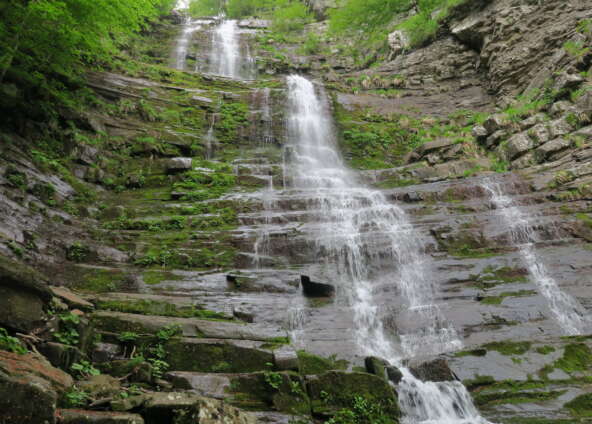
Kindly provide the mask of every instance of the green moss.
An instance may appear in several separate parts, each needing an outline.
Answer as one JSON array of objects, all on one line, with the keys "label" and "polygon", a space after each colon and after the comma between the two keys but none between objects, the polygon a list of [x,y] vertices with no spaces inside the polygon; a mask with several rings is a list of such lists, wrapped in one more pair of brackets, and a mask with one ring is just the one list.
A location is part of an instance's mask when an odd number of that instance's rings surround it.
[{"label": "green moss", "polygon": [[575,344],[570,344],[565,347],[563,356],[554,363],[554,366],[564,371],[569,374],[580,372],[584,372],[592,369],[592,351],[586,344],[580,343]]},{"label": "green moss", "polygon": [[540,354],[545,355],[549,354],[556,351],[556,350],[553,346],[545,345],[546,346],[541,346],[536,348],[535,351]]},{"label": "green moss", "polygon": [[123,271],[97,268],[96,269],[78,268],[76,273],[71,277],[72,287],[78,290],[98,293],[111,292],[120,290],[129,283],[129,278]]},{"label": "green moss", "polygon": [[156,315],[174,317],[193,318],[197,318],[209,320],[222,320],[226,321],[234,319],[221,313],[203,309],[198,309],[194,306],[177,306],[170,303],[153,300],[139,300],[135,301],[98,301],[96,306],[100,309],[128,313],[151,315]]},{"label": "green moss", "polygon": [[[528,282],[527,273],[525,269],[506,267],[501,267],[497,268],[492,266],[486,266],[480,274],[470,276],[471,279],[475,280],[474,287],[482,289],[489,289],[501,284],[525,283]],[[523,293],[528,291],[519,291]]]},{"label": "green moss", "polygon": [[492,296],[484,297],[480,302],[484,304],[494,305],[498,305],[502,303],[505,298],[510,297],[523,297],[532,296],[537,294],[537,292],[532,290],[520,290],[522,291],[508,292],[503,292],[496,296]]},{"label": "green moss", "polygon": [[498,342],[494,342],[483,345],[484,349],[497,351],[503,355],[521,355],[525,354],[529,350],[531,346],[531,342],[523,342],[503,341]]},{"label": "green moss", "polygon": [[267,340],[266,343],[261,346],[261,348],[266,349],[274,350],[283,346],[290,343],[290,339],[287,337],[275,337]]},{"label": "green moss", "polygon": [[457,352],[453,355],[456,357],[476,356],[481,357],[486,355],[488,350],[484,349],[472,349],[474,350],[470,350]]},{"label": "green moss", "polygon": [[480,407],[490,406],[504,404],[509,404],[532,403],[556,399],[567,391],[563,390],[561,391],[535,391],[531,392],[521,391],[514,391],[491,393],[478,394],[474,396],[475,404]]},{"label": "green moss", "polygon": [[320,356],[309,353],[303,350],[299,350],[297,353],[299,361],[300,373],[304,375],[321,374],[330,370],[339,370],[346,369],[348,365],[346,360],[336,360],[333,358],[324,358]]},{"label": "green moss", "polygon": [[581,395],[566,403],[564,407],[568,409],[572,415],[579,417],[592,417],[592,392],[587,394]]},{"label": "green moss", "polygon": [[149,285],[154,285],[159,284],[164,281],[174,280],[178,280],[181,278],[175,274],[171,272],[163,271],[149,270],[142,273],[142,278],[145,283]]},{"label": "green moss", "polygon": [[230,366],[224,369],[224,372],[236,373],[245,373],[261,371],[269,369],[268,364],[273,362],[273,354],[265,350],[243,347],[221,341],[218,343],[203,343],[198,340],[173,340],[166,344],[167,360],[170,364],[172,369],[180,371],[209,372],[220,372],[220,363],[226,363]]}]

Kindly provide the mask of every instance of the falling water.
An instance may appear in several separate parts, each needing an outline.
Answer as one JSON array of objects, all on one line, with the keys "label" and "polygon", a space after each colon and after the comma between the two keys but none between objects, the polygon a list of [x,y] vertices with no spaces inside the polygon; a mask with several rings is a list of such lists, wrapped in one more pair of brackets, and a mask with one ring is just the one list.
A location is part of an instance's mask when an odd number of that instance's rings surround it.
[{"label": "falling water", "polygon": [[214,128],[216,120],[216,115],[212,113],[211,118],[210,125],[205,137],[206,146],[205,159],[209,160],[213,158],[214,152],[214,146],[217,142],[214,132]]},{"label": "falling water", "polygon": [[273,182],[273,175],[268,175],[268,184],[267,188],[263,193],[263,205],[264,223],[254,244],[254,260],[256,268],[261,268],[262,264],[262,259],[270,256],[271,247],[269,227],[271,224],[271,216],[275,203],[275,192]]},{"label": "falling water", "polygon": [[514,205],[511,198],[505,195],[499,184],[491,181],[486,181],[482,186],[490,195],[493,203],[496,207],[505,225],[509,226],[512,243],[518,247],[523,260],[527,267],[532,278],[538,287],[540,292],[547,302],[552,313],[565,333],[569,335],[577,335],[584,334],[590,324],[590,319],[583,308],[575,298],[562,290],[550,274],[546,266],[537,255],[535,245],[538,240],[538,236],[532,224],[532,218]]},{"label": "falling water", "polygon": [[247,53],[244,58],[241,54],[241,50],[238,25],[236,20],[223,20],[215,30],[212,39],[212,47],[210,57],[210,72],[214,74],[236,79],[241,78],[252,78],[254,62]]},{"label": "falling water", "polygon": [[[336,148],[325,96],[318,96],[312,83],[301,76],[288,76],[289,102],[288,132],[294,148],[290,156],[294,164],[291,179],[294,187],[310,196],[310,208],[318,210],[321,223],[315,237],[319,257],[324,258],[334,280],[341,282],[338,291],[343,301],[352,307],[357,341],[362,354],[380,356],[399,366],[405,376],[399,387],[400,402],[408,423],[487,423],[478,414],[464,386],[457,382],[434,383],[417,380],[401,363],[401,358],[414,355],[420,347],[424,355],[434,354],[459,348],[461,344],[453,328],[446,323],[439,306],[435,304],[436,292],[428,261],[421,251],[422,240],[407,219],[403,209],[389,203],[381,192],[363,187],[344,164]],[[379,293],[393,286],[397,288],[407,307],[407,321],[422,323],[408,331],[402,339],[401,348],[397,349],[396,340],[388,334],[383,323],[385,311],[378,304]]]},{"label": "falling water", "polygon": [[186,63],[186,59],[189,46],[193,33],[200,29],[202,26],[203,21],[196,21],[192,20],[189,16],[185,16],[184,19],[183,29],[179,37],[176,41],[175,54],[175,61],[174,68],[180,70],[184,70]]}]

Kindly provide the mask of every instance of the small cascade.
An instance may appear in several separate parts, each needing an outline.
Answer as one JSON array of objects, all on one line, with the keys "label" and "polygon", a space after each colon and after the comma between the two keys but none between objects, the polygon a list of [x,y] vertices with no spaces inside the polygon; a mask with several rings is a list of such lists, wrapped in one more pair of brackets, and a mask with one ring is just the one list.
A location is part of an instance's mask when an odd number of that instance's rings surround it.
[{"label": "small cascade", "polygon": [[206,148],[205,157],[206,160],[211,160],[214,156],[214,146],[218,143],[214,133],[214,128],[216,120],[216,114],[211,115],[210,125],[207,132],[204,140],[206,144]]},{"label": "small cascade", "polygon": [[275,199],[275,193],[273,179],[273,175],[268,175],[268,185],[262,196],[263,204],[264,223],[254,244],[254,264],[257,268],[261,269],[263,259],[270,257],[271,248],[269,227],[271,224],[271,213],[274,207]]},{"label": "small cascade", "polygon": [[202,28],[203,21],[194,21],[188,16],[184,16],[183,28],[179,36],[176,41],[174,53],[174,68],[180,70],[185,70],[186,64],[186,60],[189,47],[193,34],[193,33]]},{"label": "small cascade", "polygon": [[[437,296],[428,258],[423,254],[421,237],[409,222],[403,210],[397,206],[389,203],[381,192],[363,187],[346,167],[337,150],[328,107],[324,96],[319,96],[311,82],[301,76],[288,76],[289,97],[288,134],[293,148],[286,151],[287,160],[293,164],[289,183],[309,197],[309,209],[318,211],[319,229],[310,238],[315,241],[318,256],[333,281],[339,281],[337,292],[341,302],[353,309],[355,338],[362,354],[382,357],[401,368],[405,378],[399,387],[402,408],[409,423],[488,423],[479,416],[463,384],[455,382],[429,383],[418,380],[401,363],[403,357],[412,356],[421,350],[423,356],[459,348],[461,344],[453,327],[446,322],[440,307],[434,302]],[[385,315],[389,308],[380,304],[380,292],[394,286],[404,301],[406,327],[402,329],[402,343],[384,327]]]},{"label": "small cascade", "polygon": [[587,334],[591,329],[591,320],[582,305],[573,297],[562,290],[553,278],[544,263],[537,254],[535,244],[540,240],[533,224],[533,217],[528,215],[515,205],[510,197],[504,194],[500,184],[489,180],[483,184],[483,188],[488,192],[492,201],[505,225],[510,229],[511,241],[519,250],[522,258],[541,294],[546,300],[553,315],[563,330],[568,335],[576,335]]},{"label": "small cascade", "polygon": [[236,20],[223,20],[214,31],[212,39],[212,46],[210,56],[210,73],[217,75],[237,79],[243,78],[250,79],[254,77],[254,62],[248,54],[242,55],[238,24]]},{"label": "small cascade", "polygon": [[271,113],[271,91],[269,87],[265,87],[262,91],[262,99],[261,118],[263,126],[263,130],[262,139],[263,143],[267,145],[272,143],[274,139],[273,134],[273,121]]}]

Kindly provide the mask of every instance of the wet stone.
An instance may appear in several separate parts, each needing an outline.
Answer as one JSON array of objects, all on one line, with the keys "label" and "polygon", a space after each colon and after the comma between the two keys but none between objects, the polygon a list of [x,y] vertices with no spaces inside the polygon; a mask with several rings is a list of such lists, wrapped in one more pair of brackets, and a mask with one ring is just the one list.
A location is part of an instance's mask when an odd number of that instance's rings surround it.
[{"label": "wet stone", "polygon": [[301,275],[301,283],[304,295],[310,297],[329,297],[333,295],[335,291],[334,286],[328,284],[315,282],[311,280],[309,276]]}]

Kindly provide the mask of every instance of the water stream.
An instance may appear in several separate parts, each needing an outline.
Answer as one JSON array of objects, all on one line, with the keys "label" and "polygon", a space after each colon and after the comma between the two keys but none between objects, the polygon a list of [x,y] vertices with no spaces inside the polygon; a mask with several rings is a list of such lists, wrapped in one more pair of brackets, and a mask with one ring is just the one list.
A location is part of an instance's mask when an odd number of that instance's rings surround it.
[{"label": "water stream", "polygon": [[210,67],[209,71],[213,74],[227,77],[235,79],[250,79],[254,77],[255,68],[255,64],[248,51],[243,56],[240,41],[240,31],[236,20],[224,20],[215,28],[212,38],[212,44],[210,58]]},{"label": "water stream", "polygon": [[579,335],[587,333],[590,329],[591,321],[582,305],[573,297],[561,289],[550,273],[547,267],[537,254],[535,244],[540,241],[537,233],[533,225],[533,218],[514,204],[511,198],[505,194],[499,184],[489,180],[484,183],[483,187],[490,195],[491,199],[504,223],[510,230],[511,242],[517,247],[530,275],[537,286],[541,294],[547,301],[548,306],[556,320],[565,333],[569,335]]},{"label": "water stream", "polygon": [[[352,308],[356,340],[361,354],[382,357],[400,368],[404,377],[398,388],[401,407],[405,414],[404,423],[487,423],[479,415],[463,385],[458,382],[431,383],[418,380],[402,364],[402,359],[415,356],[421,351],[422,355],[436,354],[460,348],[461,344],[453,327],[447,323],[440,307],[436,302],[437,289],[430,271],[430,260],[423,254],[421,237],[409,222],[403,210],[396,205],[389,203],[381,192],[364,187],[345,165],[337,150],[326,96],[307,79],[294,75],[288,77],[289,104],[288,117],[288,132],[293,151],[290,155],[293,163],[290,179],[295,189],[302,191],[308,197],[309,209],[317,211],[320,224],[315,234],[310,235],[316,244],[317,254],[334,281],[340,282],[337,288],[340,301]],[[379,303],[380,293],[395,288],[402,299],[405,319],[408,325],[399,339],[385,327],[384,319],[389,313],[389,308]]]}]

